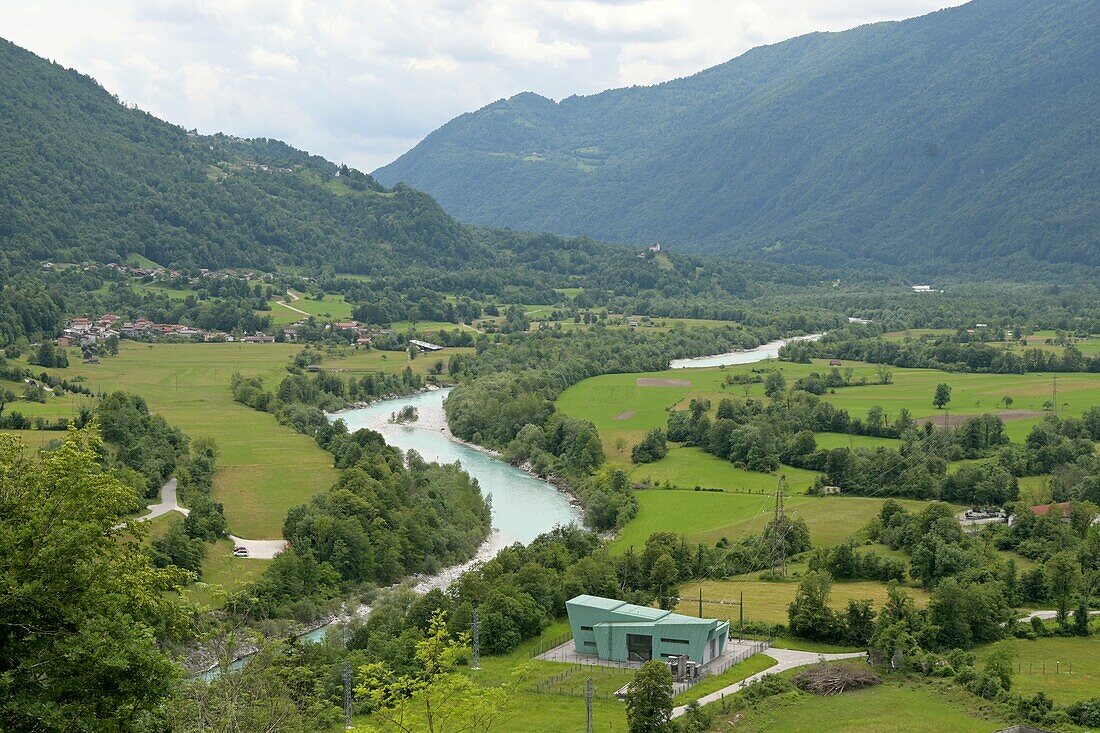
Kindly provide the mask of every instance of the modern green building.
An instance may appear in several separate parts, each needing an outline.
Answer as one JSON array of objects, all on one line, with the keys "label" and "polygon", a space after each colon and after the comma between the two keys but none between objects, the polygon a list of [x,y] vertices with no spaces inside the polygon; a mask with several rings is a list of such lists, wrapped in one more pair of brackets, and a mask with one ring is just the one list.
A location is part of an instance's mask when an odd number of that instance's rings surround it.
[{"label": "modern green building", "polygon": [[576,652],[580,654],[594,654],[603,660],[623,662],[673,658],[686,654],[691,661],[703,664],[724,653],[728,638],[729,622],[687,616],[663,610],[590,595],[580,595],[566,602]]}]

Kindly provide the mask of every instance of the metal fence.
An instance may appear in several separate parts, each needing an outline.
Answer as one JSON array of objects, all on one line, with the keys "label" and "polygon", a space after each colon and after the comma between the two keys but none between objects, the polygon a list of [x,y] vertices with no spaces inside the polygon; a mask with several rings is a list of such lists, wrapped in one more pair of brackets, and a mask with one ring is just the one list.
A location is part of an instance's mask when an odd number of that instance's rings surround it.
[{"label": "metal fence", "polygon": [[[601,668],[585,664],[572,664],[569,668],[550,677],[539,681],[532,685],[530,689],[534,693],[566,696],[571,697],[585,697],[586,691],[586,682],[589,677],[593,678],[595,685],[594,698],[615,699],[615,690],[607,689],[604,684],[607,680],[612,678],[612,668]],[[621,677],[616,683],[616,687],[620,686]]]},{"label": "metal fence", "polygon": [[549,640],[543,641],[534,647],[529,654],[530,658],[535,658],[567,642],[572,639],[572,633],[565,633]]}]

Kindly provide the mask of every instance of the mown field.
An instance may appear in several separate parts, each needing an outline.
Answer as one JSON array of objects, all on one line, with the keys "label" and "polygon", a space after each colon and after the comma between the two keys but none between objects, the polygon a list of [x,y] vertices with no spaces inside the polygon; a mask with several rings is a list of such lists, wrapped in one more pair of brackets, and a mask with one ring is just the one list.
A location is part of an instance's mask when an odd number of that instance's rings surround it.
[{"label": "mown field", "polygon": [[[789,567],[789,581],[773,582],[741,578],[684,582],[678,589],[682,599],[675,610],[686,615],[698,616],[698,593],[702,588],[704,617],[731,619],[735,629],[739,619],[738,607],[729,603],[738,601],[744,596],[746,622],[754,621],[787,624],[788,620],[787,606],[794,600],[799,575],[805,571],[805,564]],[[871,581],[834,582],[830,604],[836,610],[844,610],[849,600],[871,599],[876,609],[881,609],[887,597],[886,584]],[[905,587],[906,592],[912,595],[918,607],[926,606],[928,599],[928,593],[919,587]]]},{"label": "mown field", "polygon": [[[712,492],[685,490],[643,490],[637,492],[639,507],[638,515],[624,527],[611,545],[612,551],[623,552],[632,546],[639,551],[652,532],[662,531],[684,536],[690,542],[714,543],[723,538],[731,542],[761,533],[773,514],[775,489],[773,485],[760,493]],[[865,526],[879,511],[884,499],[836,496],[816,497],[795,495],[786,500],[786,512],[807,522],[813,546],[831,546],[842,542]],[[901,500],[902,505],[918,512],[924,504],[914,500]]]},{"label": "mown field", "polygon": [[[81,378],[96,395],[122,389],[143,395],[152,409],[193,437],[211,437],[220,448],[213,497],[223,503],[231,531],[240,536],[257,539],[279,537],[286,510],[333,484],[337,476],[330,457],[309,438],[277,423],[273,416],[233,402],[229,384],[232,372],[261,376],[274,387],[284,374],[287,361],[300,347],[288,344],[145,344],[123,340],[119,356],[104,358],[99,365],[83,365],[71,353],[69,369],[49,371],[70,380]],[[77,395],[58,399],[64,406],[50,404],[61,416],[72,415],[77,405],[90,399]]]}]

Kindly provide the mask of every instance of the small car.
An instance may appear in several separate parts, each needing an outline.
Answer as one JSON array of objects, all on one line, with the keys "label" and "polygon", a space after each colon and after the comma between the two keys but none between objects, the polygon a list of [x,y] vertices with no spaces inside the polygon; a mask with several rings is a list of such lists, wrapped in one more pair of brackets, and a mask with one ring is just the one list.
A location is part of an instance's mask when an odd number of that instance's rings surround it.
[{"label": "small car", "polygon": [[234,549],[233,554],[234,557],[248,557],[249,553],[248,548],[243,546],[239,546]]}]

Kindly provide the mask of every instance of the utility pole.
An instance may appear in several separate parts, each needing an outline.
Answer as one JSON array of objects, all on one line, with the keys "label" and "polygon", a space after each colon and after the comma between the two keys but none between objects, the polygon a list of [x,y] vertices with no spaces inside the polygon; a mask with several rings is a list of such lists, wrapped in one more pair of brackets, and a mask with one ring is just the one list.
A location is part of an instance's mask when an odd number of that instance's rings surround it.
[{"label": "utility pole", "polygon": [[743,591],[740,591],[739,604],[739,639],[743,640],[744,636],[744,614]]},{"label": "utility pole", "polygon": [[786,532],[786,522],[784,501],[787,484],[785,475],[781,475],[778,483],[775,500],[773,527],[772,568],[779,569],[782,577],[786,577],[786,557],[787,551],[785,538]]},{"label": "utility pole", "polygon": [[471,629],[472,637],[472,658],[471,669],[476,670],[480,669],[480,642],[479,644],[480,622],[479,613],[478,609],[474,609],[472,619]]},{"label": "utility pole", "polygon": [[353,712],[352,705],[352,668],[350,662],[345,661],[343,671],[344,696],[345,730],[353,730],[352,719]]},{"label": "utility pole", "polygon": [[703,604],[702,589],[700,585],[698,596],[698,614],[699,618],[703,618]]},{"label": "utility pole", "polygon": [[586,682],[586,733],[594,733],[593,722],[593,680],[590,676]]}]

